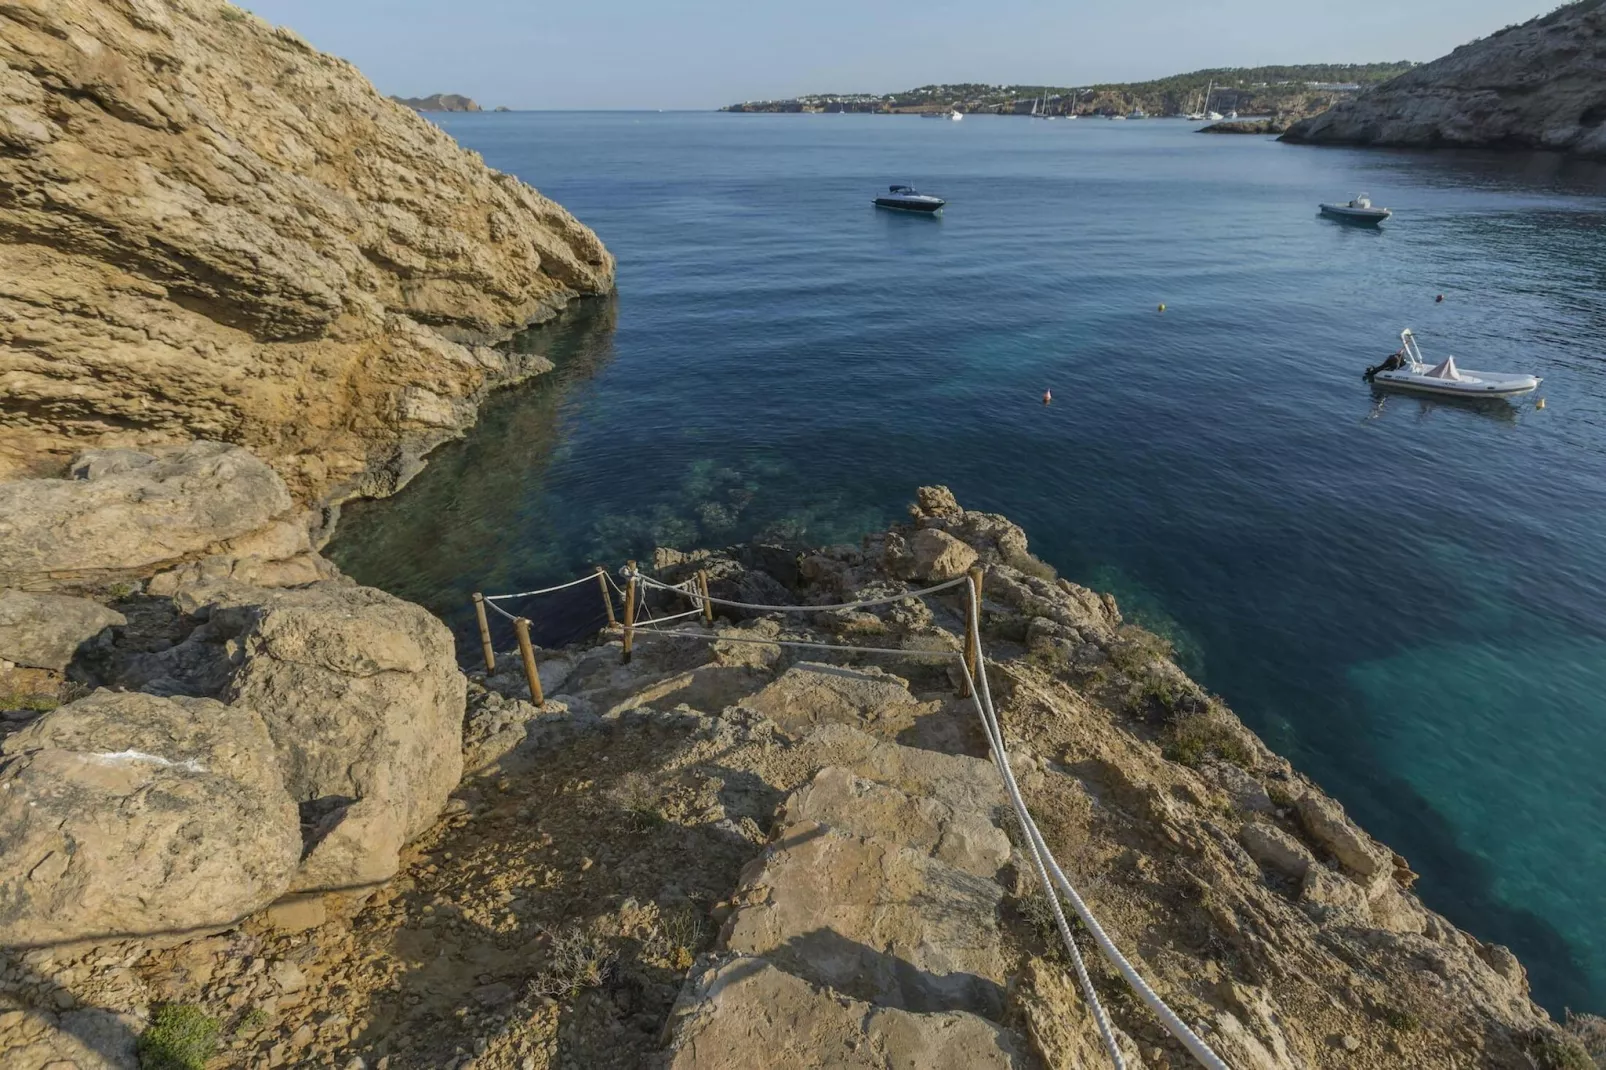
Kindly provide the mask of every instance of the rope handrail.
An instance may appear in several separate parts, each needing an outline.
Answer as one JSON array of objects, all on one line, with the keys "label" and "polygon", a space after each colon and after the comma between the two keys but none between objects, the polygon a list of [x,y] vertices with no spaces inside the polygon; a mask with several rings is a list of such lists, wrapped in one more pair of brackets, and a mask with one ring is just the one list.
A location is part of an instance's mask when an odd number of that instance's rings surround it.
[{"label": "rope handrail", "polygon": [[[965,576],[926,588],[908,591],[900,594],[848,603],[820,605],[767,605],[742,602],[709,596],[707,600],[714,604],[729,607],[771,612],[826,612],[852,610],[899,602],[947,590],[969,582]],[[679,591],[679,589],[638,573],[633,577],[646,586],[664,590]]]},{"label": "rope handrail", "polygon": [[592,573],[570,581],[552,586],[535,590],[494,595],[483,595],[484,599],[488,602],[526,597],[556,592],[587,582],[595,582],[596,572]]},{"label": "rope handrail", "polygon": [[856,653],[871,653],[908,656],[960,657],[959,652],[944,650],[927,650],[856,646],[850,645],[815,643],[795,640],[738,638],[711,633],[688,632],[679,630],[661,631],[646,629],[637,629],[656,636],[699,639],[707,641],[739,643],[813,649],[834,650]]}]

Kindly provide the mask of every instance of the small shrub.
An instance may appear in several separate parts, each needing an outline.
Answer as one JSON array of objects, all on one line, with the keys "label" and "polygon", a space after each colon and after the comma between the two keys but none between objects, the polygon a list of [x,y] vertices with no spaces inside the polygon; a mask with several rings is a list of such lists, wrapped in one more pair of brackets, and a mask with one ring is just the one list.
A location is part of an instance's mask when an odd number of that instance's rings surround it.
[{"label": "small shrub", "polygon": [[132,582],[124,581],[111,584],[107,589],[108,598],[113,601],[120,601],[128,598],[139,590],[139,584]]},{"label": "small shrub", "polygon": [[1170,658],[1173,652],[1172,645],[1165,639],[1143,629],[1128,625],[1121,628],[1106,652],[1111,664],[1119,671],[1129,676],[1139,676],[1156,661]]},{"label": "small shrub", "polygon": [[220,16],[224,21],[233,22],[238,22],[245,21],[248,17],[247,13],[239,8],[227,4],[221,9]]},{"label": "small shrub", "polygon": [[1583,1045],[1572,1036],[1543,1029],[1535,1029],[1524,1036],[1524,1046],[1542,1070],[1597,1070],[1597,1064]]},{"label": "small shrub", "polygon": [[623,823],[626,831],[639,832],[654,829],[663,824],[665,820],[659,809],[660,797],[650,778],[640,772],[631,772],[624,775],[608,794],[623,816]]},{"label": "small shrub", "polygon": [[608,980],[613,968],[613,953],[603,941],[577,926],[570,926],[553,934],[548,963],[530,984],[532,994],[554,998],[566,998],[586,988],[600,987]]},{"label": "small shrub", "polygon": [[1067,675],[1072,669],[1071,655],[1064,645],[1057,643],[1042,643],[1030,649],[1025,659],[1028,663],[1052,675]]},{"label": "small shrub", "polygon": [[1581,1043],[1587,1052],[1598,1060],[1606,1056],[1606,1019],[1596,1015],[1575,1013],[1568,1009],[1565,1016],[1565,1029]]},{"label": "small shrub", "polygon": [[253,1007],[240,1018],[235,1027],[235,1032],[254,1032],[266,1026],[272,1018],[262,1007]]},{"label": "small shrub", "polygon": [[677,969],[686,969],[690,967],[705,938],[706,929],[701,915],[692,904],[687,903],[660,914],[657,929],[651,940],[651,949]]},{"label": "small shrub", "polygon": [[1050,565],[1029,552],[1011,552],[1004,555],[1004,564],[1026,575],[1052,583],[1058,576],[1057,571]]},{"label": "small shrub", "polygon": [[1408,1010],[1390,1007],[1383,1010],[1383,1019],[1386,1025],[1395,1030],[1402,1032],[1409,1032],[1417,1030],[1420,1026],[1419,1019]]},{"label": "small shrub", "polygon": [[216,1051],[221,1025],[194,1004],[161,1004],[155,1008],[149,1025],[139,1038],[138,1053],[141,1070],[204,1070],[207,1062]]},{"label": "small shrub", "polygon": [[1213,757],[1246,768],[1252,763],[1252,757],[1244,743],[1228,725],[1211,713],[1181,718],[1169,725],[1164,736],[1163,754],[1167,759],[1192,768],[1198,768],[1206,758]]},{"label": "small shrub", "polygon": [[[1063,940],[1049,900],[1041,891],[1033,891],[1016,900],[1016,908],[1021,917],[1046,948],[1045,957],[1059,962],[1068,959]],[[1081,923],[1077,915],[1062,904],[1067,923],[1074,935]]]}]

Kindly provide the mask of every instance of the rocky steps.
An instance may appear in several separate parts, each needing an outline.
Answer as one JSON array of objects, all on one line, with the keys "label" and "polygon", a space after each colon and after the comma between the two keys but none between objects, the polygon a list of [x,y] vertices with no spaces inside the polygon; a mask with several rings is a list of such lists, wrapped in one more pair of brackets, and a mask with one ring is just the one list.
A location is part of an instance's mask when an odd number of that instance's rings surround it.
[{"label": "rocky steps", "polygon": [[[192,1003],[223,1028],[216,1066],[463,1067],[1017,1067],[1102,1065],[1099,1042],[1022,851],[971,704],[956,697],[950,659],[963,629],[960,599],[940,596],[870,609],[722,618],[697,641],[642,635],[628,665],[616,637],[538,654],[547,704],[533,707],[513,656],[463,681],[443,628],[418,609],[335,577],[279,590],[182,574],[170,596],[126,595],[109,607],[124,623],[86,614],[87,643],[70,669],[92,693],[49,712],[8,712],[0,764],[0,922],[31,950],[0,953],[0,1061],[9,1066],[133,1067],[135,1038],[156,1005]],[[1235,1067],[1575,1067],[1584,1049],[1530,1001],[1517,959],[1454,928],[1414,898],[1409,868],[1179,672],[1153,637],[1124,623],[1113,600],[1051,576],[1006,518],[964,510],[941,488],[923,489],[909,523],[851,546],[658,553],[654,571],[670,583],[706,568],[716,593],[803,606],[894,594],[976,564],[985,569],[984,640],[1012,764],[1044,836],[1119,944],[1161,995]],[[1087,943],[1082,944],[1131,1067],[1187,1067],[1190,1059]],[[822,655],[775,645],[780,638],[897,647],[904,655]]]},{"label": "rocky steps", "polygon": [[221,0],[17,0],[0,9],[0,477],[62,475],[71,456],[85,448],[159,448],[207,438],[245,446],[269,464],[301,507],[390,492],[412,475],[427,449],[473,423],[476,399],[488,388],[542,370],[544,363],[489,345],[550,317],[576,296],[611,291],[614,261],[593,233],[554,203],[511,176],[494,172],[425,119],[380,95],[352,66]]}]

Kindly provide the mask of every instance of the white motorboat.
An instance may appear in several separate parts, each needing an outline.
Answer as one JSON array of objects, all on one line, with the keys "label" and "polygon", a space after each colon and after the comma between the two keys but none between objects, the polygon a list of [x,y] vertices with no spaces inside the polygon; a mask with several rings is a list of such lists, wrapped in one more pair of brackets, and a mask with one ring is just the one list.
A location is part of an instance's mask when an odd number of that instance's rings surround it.
[{"label": "white motorboat", "polygon": [[1324,203],[1319,204],[1320,213],[1353,221],[1378,223],[1391,217],[1392,213],[1390,209],[1377,207],[1372,204],[1369,194],[1363,192],[1346,204]]},{"label": "white motorboat", "polygon": [[1495,398],[1510,397],[1534,391],[1543,380],[1533,375],[1476,371],[1459,368],[1453,356],[1431,365],[1424,361],[1412,331],[1408,328],[1401,332],[1402,348],[1382,364],[1367,370],[1365,377],[1374,384],[1439,395],[1469,398]]},{"label": "white motorboat", "polygon": [[920,113],[920,118],[931,119],[939,119],[955,121],[959,121],[963,119],[964,115],[956,110],[950,109],[949,111],[943,112],[924,112]]},{"label": "white motorboat", "polygon": [[929,214],[940,212],[946,202],[938,197],[920,193],[910,186],[900,184],[889,186],[889,192],[873,199],[873,204],[878,207]]}]

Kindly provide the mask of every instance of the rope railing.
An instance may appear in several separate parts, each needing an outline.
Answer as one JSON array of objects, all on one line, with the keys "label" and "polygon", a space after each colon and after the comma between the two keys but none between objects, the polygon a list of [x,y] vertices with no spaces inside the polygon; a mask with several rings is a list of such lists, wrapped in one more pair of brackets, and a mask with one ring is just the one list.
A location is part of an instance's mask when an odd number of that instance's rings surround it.
[{"label": "rope railing", "polygon": [[[633,640],[637,635],[898,656],[952,658],[958,663],[965,695],[972,698],[1012,810],[1081,988],[1113,1067],[1125,1070],[1125,1061],[1060,901],[1062,894],[1103,955],[1137,996],[1155,1013],[1164,1028],[1209,1070],[1229,1070],[1226,1063],[1168,1006],[1123,955],[1061,868],[1031,815],[1010,764],[1001,725],[991,694],[980,638],[980,572],[973,569],[970,575],[927,587],[853,602],[823,605],[767,605],[714,597],[709,594],[706,571],[675,586],[641,574],[632,561],[619,571],[626,582],[622,589],[605,571],[542,590],[505,595],[474,597],[489,671],[495,667],[484,606],[514,621],[534,700],[541,704],[539,681],[528,637],[528,621],[503,611],[494,600],[546,594],[590,581],[601,584],[611,627],[616,627],[609,586],[624,599],[623,659],[630,661]],[[865,609],[940,593],[966,586],[966,637],[961,651],[871,647],[781,639],[739,637],[663,626],[701,614],[711,625],[713,605],[766,613],[816,613]],[[655,618],[641,596],[649,589],[669,593],[691,601],[693,609]]]}]

